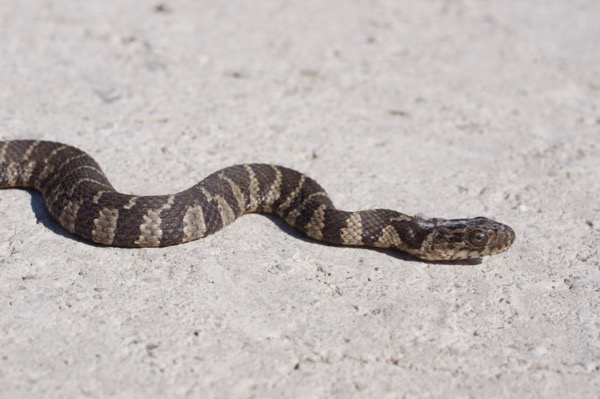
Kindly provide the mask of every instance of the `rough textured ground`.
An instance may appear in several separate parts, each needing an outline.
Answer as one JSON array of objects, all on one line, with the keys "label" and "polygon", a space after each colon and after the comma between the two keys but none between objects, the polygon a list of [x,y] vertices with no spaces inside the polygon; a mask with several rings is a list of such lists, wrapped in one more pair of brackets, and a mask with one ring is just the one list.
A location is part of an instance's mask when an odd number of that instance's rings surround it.
[{"label": "rough textured ground", "polygon": [[297,397],[446,398],[597,398],[600,391],[600,49],[600,4],[596,1],[353,1],[343,0],[267,1],[173,0],[161,4],[142,0],[106,2],[3,0],[0,12],[0,139],[35,138],[56,140],[75,145],[94,155],[118,189],[139,194],[166,193],[186,188],[216,169],[245,161],[275,162],[306,171],[328,189],[338,206],[348,209],[383,207],[441,217],[489,216],[514,227],[518,240],[510,251],[475,265],[438,265],[406,260],[385,252],[326,246],[303,240],[271,218],[248,215],[220,233],[197,242],[165,249],[129,250],[96,247],[69,237],[49,218],[39,195],[19,190],[0,191],[0,398],[152,397],[263,398]]}]

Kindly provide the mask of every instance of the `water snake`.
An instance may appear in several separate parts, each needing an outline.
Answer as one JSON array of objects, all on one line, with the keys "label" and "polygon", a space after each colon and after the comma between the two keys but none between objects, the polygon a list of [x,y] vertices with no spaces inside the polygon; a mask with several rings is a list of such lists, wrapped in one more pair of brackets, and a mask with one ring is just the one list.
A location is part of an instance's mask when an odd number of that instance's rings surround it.
[{"label": "water snake", "polygon": [[171,195],[143,196],[123,194],[116,191],[92,157],[75,147],[50,141],[15,140],[0,142],[0,188],[31,188],[41,192],[50,214],[67,231],[86,240],[103,245],[123,247],[154,247],[174,245],[198,239],[216,232],[245,213],[264,213],[276,215],[297,231],[312,239],[339,245],[358,245],[402,251],[424,260],[450,260],[474,258],[500,253],[508,249],[515,239],[515,233],[510,227],[483,217],[448,220],[437,218],[428,219],[407,215],[393,210],[379,209],[350,212],[336,209],[328,195],[318,183],[300,172],[281,166],[265,164],[246,164],[227,167],[210,175],[189,189]]}]

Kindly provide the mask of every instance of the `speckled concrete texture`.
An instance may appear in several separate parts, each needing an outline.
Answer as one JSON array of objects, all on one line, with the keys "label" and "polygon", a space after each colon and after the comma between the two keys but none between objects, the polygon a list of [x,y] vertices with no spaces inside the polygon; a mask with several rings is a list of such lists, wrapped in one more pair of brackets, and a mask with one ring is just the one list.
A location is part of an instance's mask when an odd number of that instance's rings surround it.
[{"label": "speckled concrete texture", "polygon": [[4,0],[0,9],[0,140],[30,138],[63,141],[92,153],[118,190],[139,194],[161,194],[183,190],[220,167],[243,162],[274,162],[304,171],[321,183],[341,209],[353,210],[378,207],[445,218],[487,216],[513,226],[518,240],[509,252],[472,264],[436,264],[414,261],[388,252],[323,245],[301,238],[274,218],[247,215],[217,234],[189,244],[162,249],[122,249],[93,246],[69,236],[49,218],[40,195],[22,190],[0,190],[0,398],[197,398],[598,398],[600,394],[600,103],[600,3],[596,1],[390,1],[318,0],[292,1],[201,0],[84,2],[75,0]]}]

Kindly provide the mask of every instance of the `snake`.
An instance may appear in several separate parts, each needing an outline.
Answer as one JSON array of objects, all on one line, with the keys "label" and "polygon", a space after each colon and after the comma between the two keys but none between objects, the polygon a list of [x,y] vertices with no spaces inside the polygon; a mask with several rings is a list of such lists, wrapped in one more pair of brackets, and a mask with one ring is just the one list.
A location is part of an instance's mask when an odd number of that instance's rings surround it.
[{"label": "snake", "polygon": [[300,172],[286,167],[268,164],[243,164],[227,167],[211,174],[190,188],[175,194],[145,196],[125,194],[115,190],[100,167],[92,157],[78,148],[57,142],[37,140],[0,140],[0,188],[24,188],[39,191],[50,214],[59,225],[73,235],[87,241],[105,246],[122,247],[164,247],[196,240],[217,232],[244,214],[255,213],[275,215],[296,231],[309,238],[326,243],[347,246],[360,246],[399,251],[425,261],[447,261],[477,258],[506,251],[515,241],[515,232],[509,226],[484,217],[457,219],[428,218],[408,215],[390,209],[372,209],[352,212],[336,209],[327,193],[315,180]]}]

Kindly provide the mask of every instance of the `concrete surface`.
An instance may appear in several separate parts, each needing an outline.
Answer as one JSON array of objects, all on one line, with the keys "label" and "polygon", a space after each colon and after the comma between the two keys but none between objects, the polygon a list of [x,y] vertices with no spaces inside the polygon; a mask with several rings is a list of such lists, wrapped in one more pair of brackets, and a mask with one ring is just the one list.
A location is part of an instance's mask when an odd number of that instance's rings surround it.
[{"label": "concrete surface", "polygon": [[3,0],[0,9],[0,139],[37,138],[66,142],[92,153],[118,188],[138,195],[183,190],[219,167],[250,161],[275,162],[305,171],[328,189],[337,205],[347,210],[380,207],[447,218],[486,215],[513,226],[518,240],[510,251],[477,264],[440,265],[413,261],[386,252],[326,246],[303,240],[274,219],[247,215],[220,233],[197,242],[165,249],[129,250],[96,247],[69,237],[49,218],[39,195],[20,190],[0,191],[0,397],[5,398],[146,398],[150,397],[257,398],[599,398],[600,392],[600,23],[599,1],[385,1],[313,0],[297,1],[195,0],[87,2]]}]

